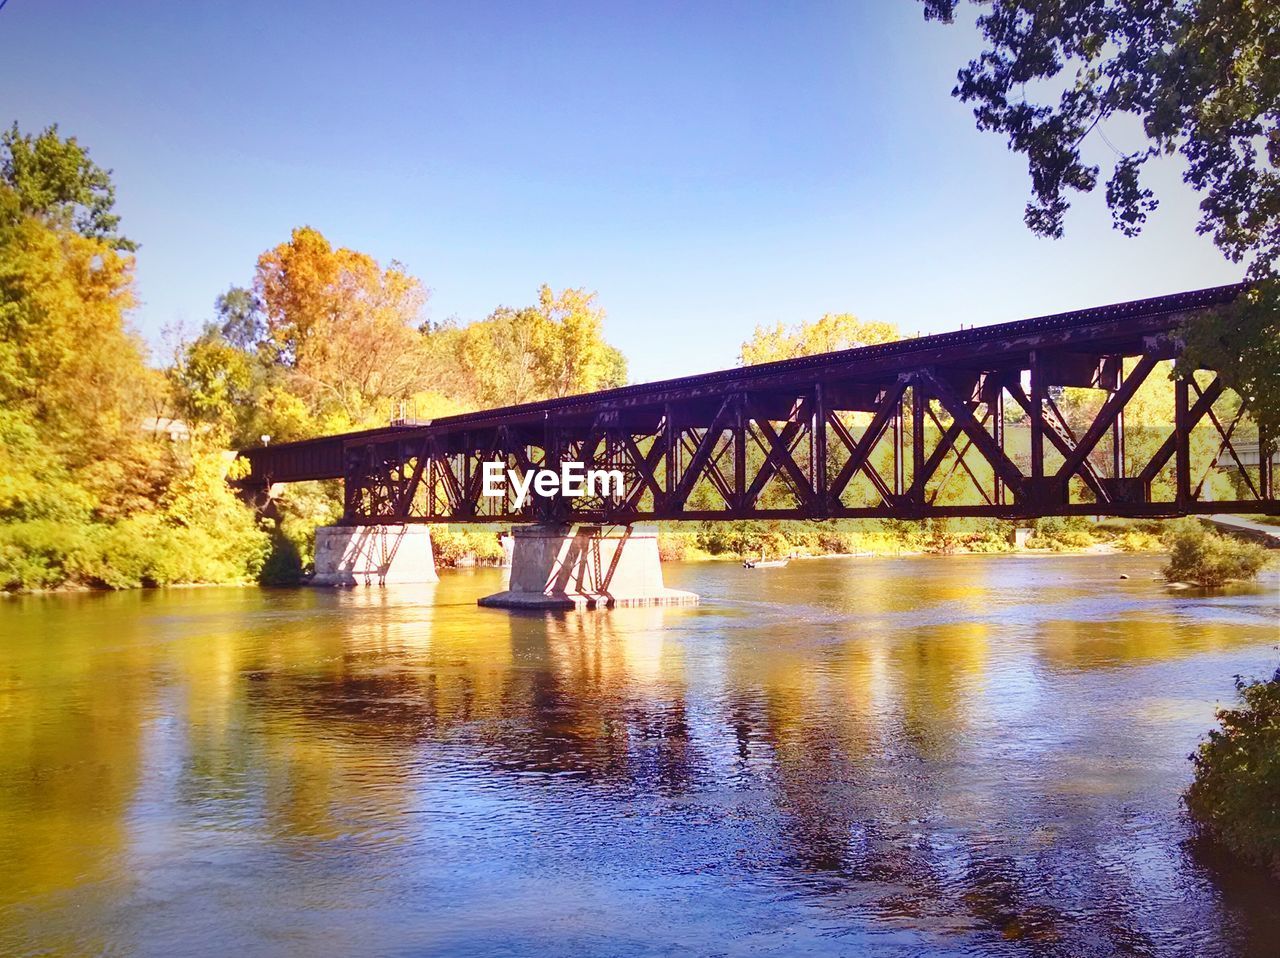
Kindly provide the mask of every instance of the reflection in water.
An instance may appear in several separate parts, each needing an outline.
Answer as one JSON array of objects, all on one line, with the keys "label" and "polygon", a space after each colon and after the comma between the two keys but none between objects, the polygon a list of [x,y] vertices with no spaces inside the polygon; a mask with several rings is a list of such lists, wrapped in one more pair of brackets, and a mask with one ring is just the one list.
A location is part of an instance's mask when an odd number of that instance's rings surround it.
[{"label": "reflection in water", "polygon": [[642,954],[668,950],[919,953],[1266,955],[1280,931],[1276,886],[1192,855],[1177,800],[1190,772],[1186,758],[1236,674],[1271,669],[1279,608],[1276,579],[1217,598],[1169,592],[1151,579],[1155,561],[1136,557],[977,558],[815,561],[750,572],[728,564],[670,567],[673,585],[703,593],[703,606],[535,616],[476,608],[474,597],[497,589],[497,571],[446,574],[437,586],[339,591],[202,590],[11,599],[0,610],[0,952],[176,954],[269,950],[303,954],[520,952]]}]

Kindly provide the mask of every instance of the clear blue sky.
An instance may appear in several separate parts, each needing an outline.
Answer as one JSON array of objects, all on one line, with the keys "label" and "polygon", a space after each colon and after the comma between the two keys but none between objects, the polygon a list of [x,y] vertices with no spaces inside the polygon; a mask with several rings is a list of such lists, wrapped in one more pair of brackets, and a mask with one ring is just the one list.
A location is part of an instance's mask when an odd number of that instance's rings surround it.
[{"label": "clear blue sky", "polygon": [[[1024,164],[997,137],[976,132],[969,109],[949,96],[957,68],[979,48],[972,27],[926,24],[912,0],[833,3],[298,3],[11,0],[0,13],[0,119],[33,130],[55,121],[115,172],[125,232],[140,242],[136,326],[154,343],[164,325],[208,319],[217,292],[250,279],[256,255],[306,223],[336,243],[402,261],[430,287],[429,317],[478,320],[498,305],[527,304],[539,283],[597,289],[608,312],[607,336],[627,353],[635,381],[733,365],[738,345],[758,323],[812,319],[830,310],[899,323],[905,332],[938,331],[1233,281],[1242,274],[1193,231],[1196,202],[1172,165],[1157,172],[1164,205],[1136,242],[1112,231],[1100,191],[1076,203],[1064,241],[1037,240],[1021,224],[1027,188]],[[1125,129],[1109,129],[1111,142],[1128,147]]]}]

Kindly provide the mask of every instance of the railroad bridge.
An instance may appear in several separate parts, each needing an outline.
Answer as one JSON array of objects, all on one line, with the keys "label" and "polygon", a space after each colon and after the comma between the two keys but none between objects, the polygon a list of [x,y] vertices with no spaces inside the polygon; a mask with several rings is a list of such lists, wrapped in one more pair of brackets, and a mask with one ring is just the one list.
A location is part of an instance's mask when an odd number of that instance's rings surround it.
[{"label": "railroad bridge", "polygon": [[[624,526],[656,520],[992,517],[1023,519],[1056,515],[1147,517],[1240,512],[1278,514],[1270,456],[1242,457],[1239,447],[1268,443],[1213,369],[1174,380],[1169,423],[1126,430],[1126,414],[1146,384],[1156,385],[1180,351],[1180,329],[1240,296],[1244,286],[1230,285],[758,365],[242,451],[250,468],[240,484],[250,490],[298,480],[343,479],[345,528],[409,527],[423,523],[535,523],[544,528]],[[515,495],[485,496],[484,463],[497,463],[517,474],[569,462],[623,473],[623,489],[581,497],[535,496],[517,508]],[[1093,391],[1086,419],[1064,415],[1062,391],[1066,386]],[[1206,480],[1225,467],[1232,476],[1229,495],[1211,495]]]}]

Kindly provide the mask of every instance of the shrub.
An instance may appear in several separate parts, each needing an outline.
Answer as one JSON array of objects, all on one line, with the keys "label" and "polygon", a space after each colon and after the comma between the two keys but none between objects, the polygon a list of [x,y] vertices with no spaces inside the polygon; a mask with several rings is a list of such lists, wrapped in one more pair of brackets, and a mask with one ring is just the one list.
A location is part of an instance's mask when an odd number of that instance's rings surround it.
[{"label": "shrub", "polygon": [[926,552],[937,554],[948,555],[954,553],[959,547],[961,543],[960,537],[953,528],[951,523],[946,518],[930,518],[923,523],[924,542],[923,547]]},{"label": "shrub", "polygon": [[1239,708],[1218,710],[1217,717],[1221,727],[1213,730],[1190,757],[1195,766],[1195,777],[1184,799],[1194,823],[1202,834],[1241,860],[1267,867],[1280,878],[1280,668],[1269,680],[1246,683],[1237,675],[1236,687],[1242,702]]},{"label": "shrub", "polygon": [[1094,544],[1095,539],[1088,520],[1082,517],[1059,517],[1051,516],[1036,519],[1033,524],[1033,532],[1026,543],[1029,548],[1048,549],[1073,549],[1086,548]]},{"label": "shrub", "polygon": [[[269,530],[270,542],[270,551],[258,575],[259,584],[274,586],[296,585],[304,581],[307,564],[302,548],[297,538],[289,535],[285,530],[286,523],[282,521]],[[310,537],[310,545],[313,554],[314,546],[314,528]]]},{"label": "shrub", "polygon": [[95,550],[94,529],[86,523],[68,523],[52,519],[37,519],[0,525],[0,589],[7,591],[28,591],[55,588],[65,583],[77,569],[83,566]]},{"label": "shrub", "polygon": [[1166,542],[1170,549],[1170,559],[1162,571],[1167,581],[1184,582],[1210,588],[1220,587],[1228,581],[1253,579],[1270,559],[1264,547],[1208,531],[1198,521],[1191,519],[1175,523],[1166,534]]},{"label": "shrub", "polygon": [[1013,547],[1012,524],[999,520],[983,520],[978,525],[978,529],[962,537],[963,547],[971,553],[1002,553],[1012,551]]},{"label": "shrub", "polygon": [[1114,541],[1116,548],[1124,552],[1147,552],[1159,550],[1163,544],[1159,535],[1135,528],[1126,530],[1117,537]]},{"label": "shrub", "polygon": [[685,559],[696,546],[696,537],[694,533],[676,531],[671,529],[660,528],[658,538],[658,550],[661,561],[677,561]]},{"label": "shrub", "polygon": [[442,567],[451,567],[471,562],[496,564],[504,560],[504,550],[499,537],[500,533],[496,527],[464,527],[444,525],[432,525],[431,530],[432,545],[436,564]]}]

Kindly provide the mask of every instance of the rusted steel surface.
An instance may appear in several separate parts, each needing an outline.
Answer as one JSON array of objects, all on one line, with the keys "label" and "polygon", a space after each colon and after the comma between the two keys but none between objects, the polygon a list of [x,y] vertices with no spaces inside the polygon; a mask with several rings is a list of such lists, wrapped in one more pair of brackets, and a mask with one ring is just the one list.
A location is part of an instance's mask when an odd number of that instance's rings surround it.
[{"label": "rusted steel surface", "polygon": [[[1242,418],[1218,380],[1179,385],[1170,431],[1142,463],[1126,446],[1124,411],[1161,361],[1178,355],[1177,329],[1197,315],[1234,299],[1243,287],[1226,286],[998,325],[442,418],[425,425],[401,426],[242,451],[251,468],[244,485],[343,478],[348,523],[543,521],[628,522],[644,519],[820,518],[848,516],[917,517],[952,515],[1022,517],[1081,514],[1145,516],[1234,511],[1276,512],[1269,468],[1241,466],[1236,499],[1207,501],[1201,467],[1189,453],[1190,430],[1212,426],[1223,439],[1220,457],[1232,454]],[[481,496],[481,467],[495,461],[518,473],[569,461],[624,473],[625,491],[612,497],[535,499],[516,510],[513,500]],[[1076,433],[1062,415],[1053,395],[1067,386],[1099,390],[1100,411]],[[1019,451],[1007,445],[1011,411],[1021,419],[1030,447]],[[946,496],[959,485],[967,494]]]}]

